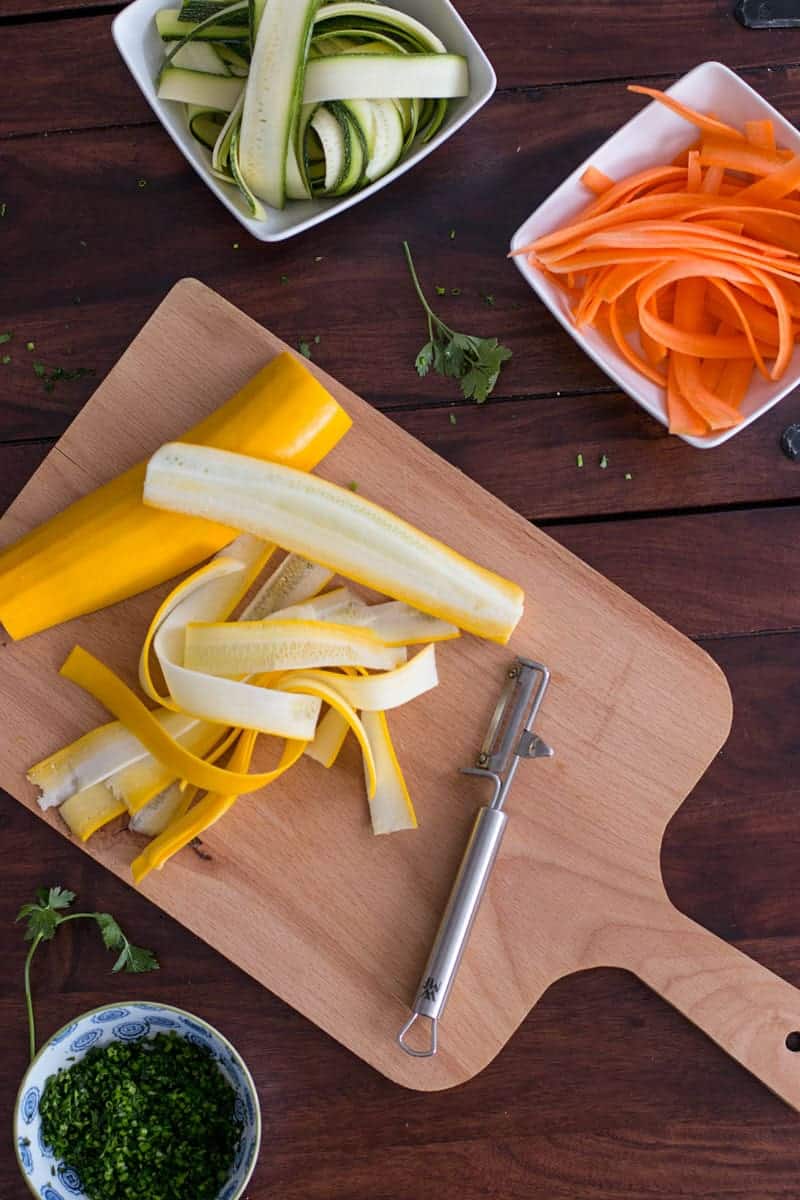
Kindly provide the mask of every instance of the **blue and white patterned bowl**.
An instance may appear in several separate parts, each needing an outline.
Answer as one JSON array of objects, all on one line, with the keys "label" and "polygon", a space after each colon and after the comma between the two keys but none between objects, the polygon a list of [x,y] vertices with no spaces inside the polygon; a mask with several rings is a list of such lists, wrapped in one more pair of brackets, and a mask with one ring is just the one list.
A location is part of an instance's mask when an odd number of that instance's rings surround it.
[{"label": "blue and white patterned bowl", "polygon": [[182,1010],[164,1004],[136,1001],[106,1006],[87,1012],[59,1030],[39,1051],[22,1080],[14,1111],[14,1143],[21,1172],[33,1195],[39,1200],[87,1200],[77,1173],[67,1164],[57,1160],[42,1138],[39,1102],[47,1080],[60,1068],[69,1068],[95,1046],[101,1047],[116,1041],[134,1041],[171,1031],[209,1050],[236,1093],[236,1112],[243,1125],[243,1131],[230,1177],[220,1191],[217,1200],[240,1200],[254,1171],[260,1148],[261,1118],[258,1097],[253,1080],[245,1064],[230,1042],[207,1022]]}]

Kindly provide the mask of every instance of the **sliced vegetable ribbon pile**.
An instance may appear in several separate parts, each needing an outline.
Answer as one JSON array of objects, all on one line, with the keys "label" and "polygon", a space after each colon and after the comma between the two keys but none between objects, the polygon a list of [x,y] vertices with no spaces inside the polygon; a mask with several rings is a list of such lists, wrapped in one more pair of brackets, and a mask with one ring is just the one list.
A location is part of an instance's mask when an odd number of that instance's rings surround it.
[{"label": "sliced vegetable ribbon pile", "polygon": [[769,382],[780,382],[788,369],[800,331],[800,157],[778,147],[771,120],[748,121],[743,132],[653,89],[631,85],[628,90],[654,99],[697,128],[701,137],[671,164],[648,168],[616,183],[592,166],[581,182],[597,198],[571,222],[516,251],[568,294],[575,324],[596,326],[641,376],[664,389],[670,432],[699,437],[738,425],[755,370]]}]

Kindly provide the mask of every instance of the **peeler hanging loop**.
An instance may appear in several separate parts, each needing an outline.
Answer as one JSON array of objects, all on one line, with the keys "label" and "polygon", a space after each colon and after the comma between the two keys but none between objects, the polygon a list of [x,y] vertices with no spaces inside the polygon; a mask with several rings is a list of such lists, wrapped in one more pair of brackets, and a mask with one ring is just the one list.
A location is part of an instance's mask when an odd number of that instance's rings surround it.
[{"label": "peeler hanging loop", "polygon": [[438,1046],[438,1019],[430,1018],[431,1038],[428,1048],[422,1050],[413,1048],[405,1041],[406,1036],[417,1021],[422,1019],[423,1014],[414,1011],[397,1036],[398,1045],[410,1056],[422,1058],[434,1056],[437,1052]]}]

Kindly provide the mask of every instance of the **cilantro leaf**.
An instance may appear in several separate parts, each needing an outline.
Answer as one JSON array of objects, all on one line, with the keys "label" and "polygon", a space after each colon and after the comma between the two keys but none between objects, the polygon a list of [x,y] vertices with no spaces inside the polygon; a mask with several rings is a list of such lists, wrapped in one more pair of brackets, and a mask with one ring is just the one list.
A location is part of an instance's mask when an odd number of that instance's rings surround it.
[{"label": "cilantro leaf", "polygon": [[[403,245],[414,288],[427,316],[430,339],[416,355],[415,366],[419,376],[426,376],[432,367],[439,375],[459,381],[464,397],[480,404],[487,400],[497,383],[504,363],[512,357],[511,350],[500,344],[498,338],[485,338],[455,331],[445,324],[430,307],[420,285],[408,243],[404,241]],[[452,295],[460,294],[460,289],[451,289]]]},{"label": "cilantro leaf", "polygon": [[75,897],[74,893],[58,886],[49,888],[38,888],[36,903],[25,904],[20,908],[16,921],[26,920],[27,924],[24,936],[27,941],[51,940],[62,918],[58,914],[58,910],[68,909]]}]

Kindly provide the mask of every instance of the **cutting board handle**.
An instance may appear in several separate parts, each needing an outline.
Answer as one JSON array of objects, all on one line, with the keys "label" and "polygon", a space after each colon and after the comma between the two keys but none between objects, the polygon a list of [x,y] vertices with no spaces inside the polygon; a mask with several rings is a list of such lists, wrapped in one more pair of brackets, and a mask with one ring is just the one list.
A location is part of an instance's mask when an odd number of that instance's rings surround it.
[{"label": "cutting board handle", "polygon": [[795,1110],[800,1111],[800,990],[679,912],[664,898],[664,918],[626,938],[626,966]]}]

